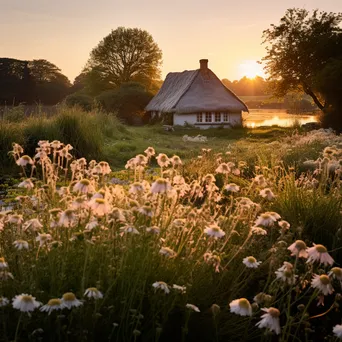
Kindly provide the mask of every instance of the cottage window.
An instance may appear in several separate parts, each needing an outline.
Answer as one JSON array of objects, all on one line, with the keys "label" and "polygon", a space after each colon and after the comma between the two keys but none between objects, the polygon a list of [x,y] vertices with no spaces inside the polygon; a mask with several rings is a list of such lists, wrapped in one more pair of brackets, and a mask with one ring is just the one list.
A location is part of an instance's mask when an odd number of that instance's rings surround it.
[{"label": "cottage window", "polygon": [[205,122],[212,122],[212,113],[211,112],[207,112],[206,114],[205,112]]},{"label": "cottage window", "polygon": [[203,122],[203,120],[202,113],[198,113],[197,116],[197,122]]},{"label": "cottage window", "polygon": [[223,121],[225,122],[229,122],[230,121],[229,118],[230,120],[229,115],[228,113],[224,113],[223,116]]},{"label": "cottage window", "polygon": [[215,122],[221,122],[221,113],[215,113]]}]

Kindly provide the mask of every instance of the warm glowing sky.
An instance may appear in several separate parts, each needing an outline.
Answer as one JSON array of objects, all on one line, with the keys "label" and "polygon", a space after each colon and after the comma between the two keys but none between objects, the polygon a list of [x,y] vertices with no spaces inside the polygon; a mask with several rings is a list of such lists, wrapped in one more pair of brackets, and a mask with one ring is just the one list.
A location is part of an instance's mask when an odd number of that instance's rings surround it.
[{"label": "warm glowing sky", "polygon": [[72,80],[79,74],[86,61],[92,48],[111,30],[119,26],[144,28],[151,33],[163,52],[163,77],[170,71],[178,71],[197,68],[199,58],[208,58],[210,68],[221,78],[240,79],[250,60],[259,60],[264,54],[264,47],[260,45],[262,31],[272,23],[277,23],[288,7],[304,7],[309,10],[317,8],[327,11],[342,12],[342,0],[244,0],[240,1],[220,0],[95,0],[0,0],[0,30],[1,34],[0,57],[11,57],[21,59],[33,59],[44,58],[56,64]]}]

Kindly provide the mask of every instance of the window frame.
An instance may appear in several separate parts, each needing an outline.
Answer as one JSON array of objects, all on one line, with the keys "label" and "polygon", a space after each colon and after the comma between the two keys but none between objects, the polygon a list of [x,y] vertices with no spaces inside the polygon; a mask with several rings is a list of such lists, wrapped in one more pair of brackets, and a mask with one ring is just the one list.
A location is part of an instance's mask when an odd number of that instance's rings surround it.
[{"label": "window frame", "polygon": [[202,123],[203,121],[203,113],[197,113],[196,116],[196,122],[198,123]]},{"label": "window frame", "polygon": [[[219,113],[215,112],[217,113],[214,113],[214,121],[215,123],[219,123],[222,122],[221,115],[220,111]],[[217,119],[218,117],[218,121]]]},{"label": "window frame", "polygon": [[205,121],[206,123],[210,123],[214,122],[212,120],[212,113],[210,112],[205,112]]},{"label": "window frame", "polygon": [[223,122],[225,122],[229,123],[230,121],[230,114],[228,113],[223,113]]}]

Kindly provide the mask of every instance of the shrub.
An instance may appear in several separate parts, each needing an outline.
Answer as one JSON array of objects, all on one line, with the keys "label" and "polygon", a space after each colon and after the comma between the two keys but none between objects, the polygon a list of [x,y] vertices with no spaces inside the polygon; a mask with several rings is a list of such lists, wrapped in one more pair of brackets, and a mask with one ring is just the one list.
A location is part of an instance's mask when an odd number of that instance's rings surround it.
[{"label": "shrub", "polygon": [[92,97],[85,94],[79,93],[73,93],[75,94],[68,95],[65,99],[65,101],[66,105],[70,107],[79,106],[82,110],[89,111],[93,108],[94,104],[94,101]]}]

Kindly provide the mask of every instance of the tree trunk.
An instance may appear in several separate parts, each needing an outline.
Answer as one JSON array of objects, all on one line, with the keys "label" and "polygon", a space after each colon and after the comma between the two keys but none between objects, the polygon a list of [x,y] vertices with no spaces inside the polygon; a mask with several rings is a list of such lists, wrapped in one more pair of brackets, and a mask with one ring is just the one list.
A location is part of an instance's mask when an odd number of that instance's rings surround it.
[{"label": "tree trunk", "polygon": [[305,84],[303,84],[303,88],[304,92],[312,98],[314,102],[317,106],[317,107],[323,111],[325,107],[326,106],[322,104],[314,93],[311,88],[310,88]]}]

